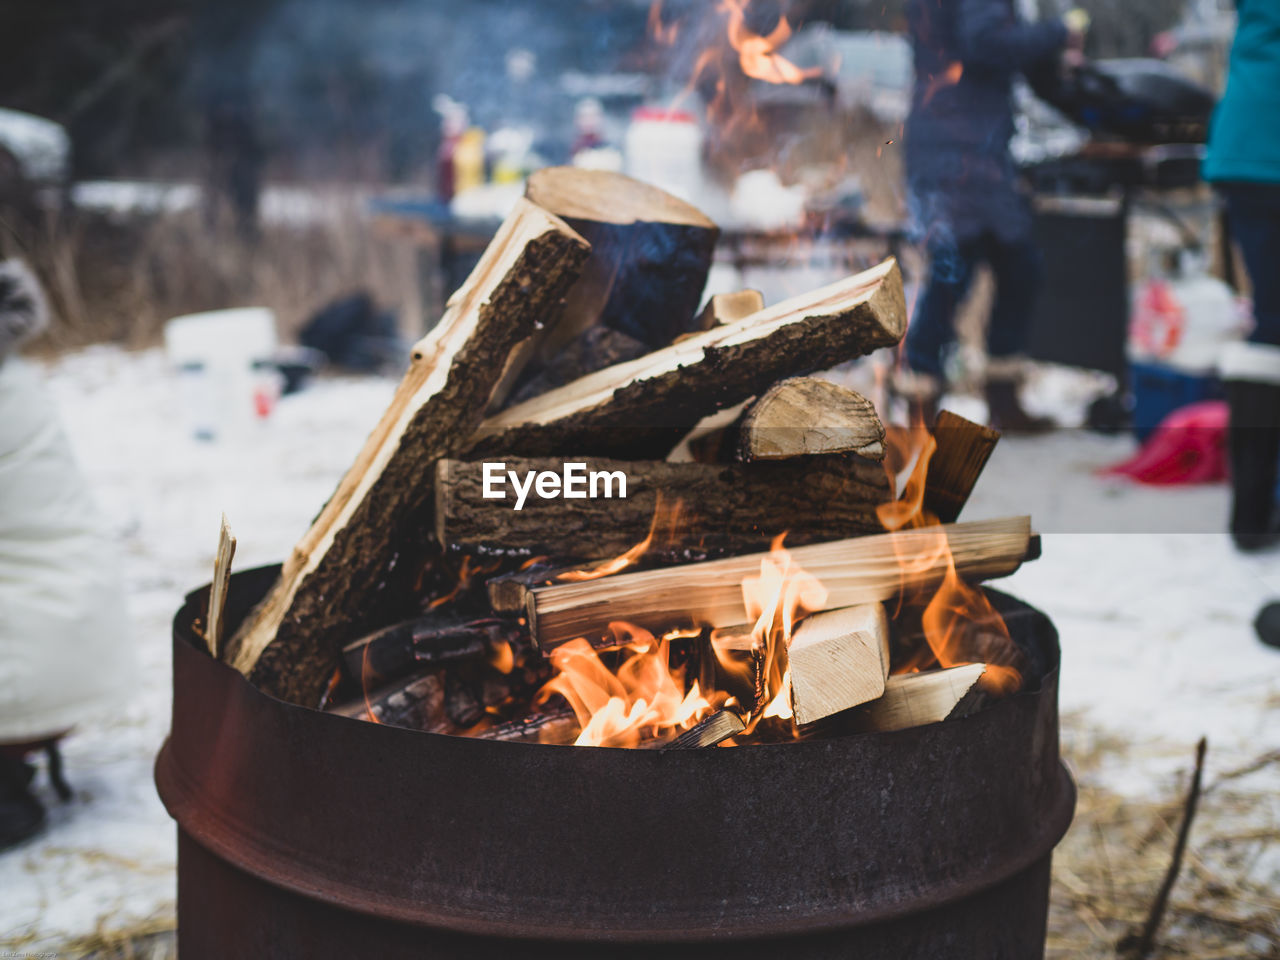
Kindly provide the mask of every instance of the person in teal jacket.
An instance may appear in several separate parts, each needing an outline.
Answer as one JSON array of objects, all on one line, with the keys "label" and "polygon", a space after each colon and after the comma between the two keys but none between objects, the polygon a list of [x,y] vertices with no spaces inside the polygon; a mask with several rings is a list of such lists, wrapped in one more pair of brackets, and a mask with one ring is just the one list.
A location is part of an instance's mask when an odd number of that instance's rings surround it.
[{"label": "person in teal jacket", "polygon": [[1230,529],[1239,548],[1249,550],[1270,546],[1280,540],[1276,521],[1275,492],[1280,452],[1280,149],[1280,0],[1237,0],[1238,22],[1230,58],[1226,91],[1214,114],[1203,173],[1225,199],[1230,235],[1240,249],[1253,291],[1254,328],[1246,341],[1229,345],[1222,353],[1219,366],[1230,409],[1229,440],[1233,495]]}]

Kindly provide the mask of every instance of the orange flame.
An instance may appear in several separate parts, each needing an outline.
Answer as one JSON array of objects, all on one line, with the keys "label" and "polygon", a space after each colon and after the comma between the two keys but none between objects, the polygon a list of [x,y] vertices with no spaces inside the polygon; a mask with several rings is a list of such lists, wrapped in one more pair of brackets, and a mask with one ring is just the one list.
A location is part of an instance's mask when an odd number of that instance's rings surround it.
[{"label": "orange flame", "polygon": [[941,75],[931,76],[925,90],[922,100],[922,105],[927,105],[940,90],[958,83],[963,74],[963,64],[958,61],[952,61]]},{"label": "orange flame", "polygon": [[665,46],[672,46],[678,37],[678,23],[665,24],[662,17],[662,10],[663,4],[662,0],[654,0],[650,7],[648,17],[648,30],[651,37],[659,44]]},{"label": "orange flame", "polygon": [[549,656],[558,673],[541,689],[539,701],[556,692],[568,701],[582,729],[574,744],[581,746],[636,747],[642,740],[664,738],[687,729],[716,707],[700,690],[696,679],[685,694],[683,670],[669,667],[671,634],[657,640],[649,632],[629,624],[614,621],[608,628],[623,646],[621,664],[612,672],[586,640],[579,638],[556,648]]},{"label": "orange flame", "polygon": [[561,573],[555,578],[560,582],[581,582],[597,579],[617,573],[631,566],[647,553],[654,544],[660,525],[666,525],[672,539],[681,521],[682,501],[678,499],[669,511],[664,508],[660,493],[647,536],[623,553],[587,570],[572,570]]},{"label": "orange flame", "polygon": [[744,605],[752,622],[749,636],[736,629],[712,632],[711,646],[721,668],[729,677],[748,682],[753,700],[745,735],[751,733],[762,720],[791,721],[790,676],[786,663],[786,650],[798,621],[803,615],[824,608],[828,591],[817,579],[795,563],[790,553],[781,547],[785,534],[774,538],[770,553],[762,559],[759,577],[746,577],[742,585]]},{"label": "orange flame", "polygon": [[779,18],[778,23],[768,36],[761,36],[745,25],[745,12],[750,0],[723,0],[718,9],[728,15],[728,40],[738,54],[740,67],[747,76],[774,84],[798,84],[822,74],[821,68],[800,68],[775,51],[791,37],[791,28],[785,16]]},{"label": "orange flame", "polygon": [[877,515],[887,530],[937,528],[937,538],[932,537],[912,556],[898,557],[904,576],[945,564],[946,571],[942,582],[926,601],[923,591],[914,597],[903,595],[904,603],[923,606],[922,623],[927,646],[894,668],[895,673],[911,672],[938,665],[944,668],[974,662],[987,663],[987,669],[979,681],[988,692],[1001,695],[1016,692],[1021,686],[1021,674],[1011,664],[1021,658],[1003,620],[982,591],[965,583],[958,575],[948,540],[936,516],[924,507],[928,470],[938,443],[920,421],[909,430],[891,426],[886,435],[886,467],[893,482],[895,468],[915,460],[899,499],[877,506]]}]

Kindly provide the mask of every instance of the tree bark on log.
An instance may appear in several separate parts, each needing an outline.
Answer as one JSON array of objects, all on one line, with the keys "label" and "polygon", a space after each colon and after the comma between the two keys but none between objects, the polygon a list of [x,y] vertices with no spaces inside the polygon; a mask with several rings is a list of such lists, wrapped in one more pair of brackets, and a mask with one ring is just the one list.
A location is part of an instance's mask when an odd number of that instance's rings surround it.
[{"label": "tree bark on log", "polygon": [[858,393],[823,379],[797,376],[777,383],[747,409],[739,429],[739,456],[743,461],[783,459],[823,454],[852,453],[873,460],[883,460],[885,430],[873,404]]},{"label": "tree bark on log", "polygon": [[923,503],[925,509],[932,513],[944,524],[956,521],[1001,436],[999,430],[974,423],[948,410],[941,410],[936,418],[933,433],[937,446],[929,462]]},{"label": "tree bark on log", "polygon": [[608,456],[631,459],[661,459],[702,417],[760,393],[779,379],[829,367],[900,340],[907,324],[901,277],[892,258],[870,270],[626,363],[609,367],[487,419],[479,428],[468,451],[468,459],[566,454]]},{"label": "tree bark on log", "polygon": [[883,531],[875,507],[891,499],[887,476],[880,465],[857,457],[836,456],[772,463],[721,465],[597,459],[565,462],[557,459],[503,460],[501,469],[523,478],[531,471],[561,475],[569,462],[580,465],[584,493],[591,490],[587,480],[594,474],[622,475],[626,481],[625,499],[617,496],[618,484],[611,486],[612,498],[566,498],[562,495],[540,498],[533,487],[518,512],[510,481],[502,486],[506,499],[484,499],[484,462],[441,461],[436,474],[436,534],[441,545],[490,554],[541,554],[590,560],[611,558],[626,552],[656,530],[649,551],[667,556],[701,559],[764,550],[778,533],[788,532],[788,544],[812,543]]},{"label": "tree bark on log", "polygon": [[[609,648],[616,640],[607,626],[610,621],[625,621],[645,628],[658,635],[672,628],[694,626],[729,627],[750,621],[741,589],[743,578],[758,575],[765,554],[744,556],[624,574],[588,581],[533,588],[525,608],[531,635],[544,655],[560,644],[581,636],[598,648]],[[907,587],[925,587],[941,583],[950,568],[940,538],[945,537],[959,577],[970,583],[1013,573],[1025,559],[1031,538],[1029,517],[1014,517],[997,520],[927,527],[789,549],[792,562],[817,578],[827,590],[825,610],[894,599]]]},{"label": "tree bark on log", "polygon": [[407,568],[424,545],[411,536],[433,505],[432,472],[438,458],[457,454],[480,417],[508,354],[557,306],[587,257],[587,244],[564,223],[528,201],[521,201],[496,235],[477,267],[451,299],[442,321],[414,348],[411,364],[390,405],[336,491],[284,565],[281,578],[228,645],[227,660],[263,690],[291,702],[314,706],[337,664],[342,640],[382,625],[393,616],[379,609],[378,597],[395,565]]}]

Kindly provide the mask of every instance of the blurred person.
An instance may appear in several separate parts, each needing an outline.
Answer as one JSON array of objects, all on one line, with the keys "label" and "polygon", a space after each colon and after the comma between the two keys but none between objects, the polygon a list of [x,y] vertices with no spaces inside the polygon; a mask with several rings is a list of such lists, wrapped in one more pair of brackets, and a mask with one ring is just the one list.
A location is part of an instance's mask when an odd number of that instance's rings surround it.
[{"label": "blurred person", "polygon": [[96,514],[48,394],[36,371],[16,355],[17,345],[47,324],[45,301],[36,279],[20,261],[0,262],[0,850],[37,833],[45,819],[44,807],[30,787],[35,773],[27,758],[41,749],[47,753],[49,778],[61,799],[72,797],[62,776],[58,742],[77,723],[121,696],[135,676],[125,625],[121,587],[116,576],[117,563],[97,529]]},{"label": "blurred person", "polygon": [[1280,3],[1275,0],[1239,0],[1237,27],[1229,61],[1226,89],[1212,119],[1203,175],[1225,199],[1230,236],[1238,246],[1252,286],[1255,327],[1246,341],[1225,347],[1220,359],[1220,371],[1226,390],[1230,413],[1228,440],[1233,496],[1229,526],[1238,547],[1250,551],[1277,543],[1275,496],[1280,445],[1280,273],[1275,269],[1280,252]]},{"label": "blurred person", "polygon": [[1064,57],[1078,64],[1088,17],[1076,10],[1065,18],[1029,23],[1019,19],[1013,0],[908,0],[906,11],[914,54],[916,80],[904,133],[909,202],[914,222],[923,232],[930,268],[907,332],[902,362],[893,385],[912,407],[912,417],[931,425],[945,384],[944,353],[955,343],[955,315],[979,265],[986,262],[995,277],[996,295],[987,330],[986,396],[993,426],[1006,431],[1045,430],[1051,423],[1027,414],[1017,394],[1027,366],[1022,354],[1041,273],[1040,255],[1033,242],[1030,203],[1020,190],[1008,143],[1014,131],[1012,88],[1017,76],[1059,69]]}]

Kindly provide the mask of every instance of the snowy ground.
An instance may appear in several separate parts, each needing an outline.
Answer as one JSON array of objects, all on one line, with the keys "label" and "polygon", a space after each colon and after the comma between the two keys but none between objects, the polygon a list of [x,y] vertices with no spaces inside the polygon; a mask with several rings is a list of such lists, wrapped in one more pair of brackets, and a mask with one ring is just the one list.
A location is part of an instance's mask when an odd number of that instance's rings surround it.
[{"label": "snowy ground", "polygon": [[[66,742],[67,771],[78,798],[66,807],[49,796],[52,826],[40,839],[0,856],[0,949],[54,948],[72,937],[172,914],[175,831],[154,792],[150,767],[168,726],[170,619],[185,591],[209,578],[220,510],[228,513],[239,539],[237,569],[281,559],[301,534],[391,396],[391,380],[328,379],[281,403],[272,416],[217,444],[192,440],[181,413],[177,386],[161,355],[96,348],[52,364],[47,370],[82,467],[90,478],[117,543],[143,671],[128,708],[88,723]],[[1250,621],[1261,602],[1280,595],[1280,558],[1239,556],[1219,532],[1228,502],[1224,487],[1155,491],[1101,480],[1094,471],[1131,453],[1132,441],[1067,431],[1041,439],[1002,441],[965,515],[969,519],[1027,511],[1044,534],[1043,557],[1000,585],[1050,613],[1062,634],[1061,697],[1067,738],[1115,734],[1135,746],[1106,774],[1113,788],[1137,795],[1168,784],[1171,772],[1185,766],[1197,736],[1209,735],[1211,776],[1280,746],[1280,656],[1254,639]]]}]

